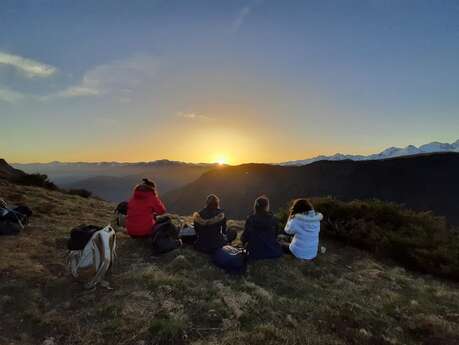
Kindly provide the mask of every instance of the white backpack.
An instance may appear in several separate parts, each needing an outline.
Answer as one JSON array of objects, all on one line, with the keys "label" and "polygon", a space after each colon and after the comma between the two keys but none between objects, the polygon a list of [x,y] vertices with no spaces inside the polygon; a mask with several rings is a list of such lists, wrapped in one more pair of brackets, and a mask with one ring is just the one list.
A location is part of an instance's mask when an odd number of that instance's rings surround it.
[{"label": "white backpack", "polygon": [[104,228],[95,232],[82,250],[72,250],[69,255],[68,262],[69,270],[73,277],[85,283],[85,288],[92,288],[101,282],[101,285],[108,287],[108,283],[104,282],[105,273],[109,272],[114,262],[116,251],[116,234],[112,227],[108,225]]}]

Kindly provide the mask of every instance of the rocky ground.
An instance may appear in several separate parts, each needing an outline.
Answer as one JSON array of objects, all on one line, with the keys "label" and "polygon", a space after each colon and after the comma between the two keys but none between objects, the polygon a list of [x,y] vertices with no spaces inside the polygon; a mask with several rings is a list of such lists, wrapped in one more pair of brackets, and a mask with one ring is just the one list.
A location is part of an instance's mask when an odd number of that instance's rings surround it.
[{"label": "rocky ground", "polygon": [[[87,199],[39,188],[18,186],[0,181],[0,197],[10,202],[28,204],[34,212],[30,227],[19,236],[0,238],[0,344],[117,344],[121,345],[176,344],[400,344],[459,344],[459,290],[457,284],[407,271],[389,262],[383,262],[357,249],[332,241],[323,241],[328,251],[313,263],[303,263],[288,256],[276,261],[258,262],[250,266],[246,275],[240,277],[230,276],[212,265],[207,257],[187,247],[157,258],[152,256],[147,243],[131,239],[121,232],[117,233],[118,247],[117,262],[109,279],[113,290],[103,288],[87,291],[69,277],[66,268],[66,239],[71,228],[83,223],[104,225],[112,221],[114,205],[95,199]],[[232,220],[231,227],[241,230],[242,223]]]}]

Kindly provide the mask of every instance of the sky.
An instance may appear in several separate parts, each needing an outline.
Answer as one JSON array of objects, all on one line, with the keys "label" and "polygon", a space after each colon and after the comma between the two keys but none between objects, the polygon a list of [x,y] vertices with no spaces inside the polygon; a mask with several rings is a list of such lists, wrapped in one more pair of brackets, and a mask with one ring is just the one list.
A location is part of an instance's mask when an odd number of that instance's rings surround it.
[{"label": "sky", "polygon": [[378,152],[390,146],[419,145],[433,141],[452,142],[459,138],[459,2],[455,0],[315,0],[217,0],[133,0],[129,1],[1,0],[0,5],[0,156],[12,162],[85,161],[146,161],[166,159],[194,162],[226,161],[231,164],[250,162],[278,162],[334,153],[367,154]]}]

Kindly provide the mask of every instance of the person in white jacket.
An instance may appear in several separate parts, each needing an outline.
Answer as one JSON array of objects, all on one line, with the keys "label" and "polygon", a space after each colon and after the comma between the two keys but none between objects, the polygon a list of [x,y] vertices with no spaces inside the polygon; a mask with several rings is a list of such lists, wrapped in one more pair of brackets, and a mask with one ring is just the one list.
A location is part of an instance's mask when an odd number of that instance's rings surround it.
[{"label": "person in white jacket", "polygon": [[317,256],[318,250],[320,226],[320,222],[323,218],[322,214],[315,211],[311,203],[306,199],[297,199],[293,204],[290,210],[290,214],[289,219],[284,229],[287,234],[294,235],[293,239],[289,245],[289,250],[294,256],[300,259],[310,260],[315,258]]}]

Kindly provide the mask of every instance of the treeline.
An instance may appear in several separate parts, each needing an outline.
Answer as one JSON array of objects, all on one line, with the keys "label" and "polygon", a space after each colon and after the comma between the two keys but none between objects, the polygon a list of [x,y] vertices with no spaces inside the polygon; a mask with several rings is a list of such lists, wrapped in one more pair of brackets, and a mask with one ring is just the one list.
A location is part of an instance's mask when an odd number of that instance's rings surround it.
[{"label": "treeline", "polygon": [[15,183],[27,186],[34,186],[44,188],[49,190],[58,191],[67,194],[73,195],[77,195],[84,198],[88,198],[92,196],[92,194],[90,191],[83,189],[64,189],[60,188],[51,181],[46,174],[32,173],[34,174],[24,174],[17,177],[14,180]]}]

